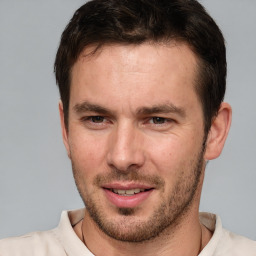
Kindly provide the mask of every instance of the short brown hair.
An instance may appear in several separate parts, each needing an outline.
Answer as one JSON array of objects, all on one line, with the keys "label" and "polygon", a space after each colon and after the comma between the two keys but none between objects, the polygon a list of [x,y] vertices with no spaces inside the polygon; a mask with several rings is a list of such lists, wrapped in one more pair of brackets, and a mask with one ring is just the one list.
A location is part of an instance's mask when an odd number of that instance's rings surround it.
[{"label": "short brown hair", "polygon": [[148,41],[168,43],[173,40],[181,41],[187,43],[195,53],[199,60],[199,70],[198,83],[195,87],[203,108],[205,127],[205,132],[208,132],[211,125],[212,120],[218,112],[220,105],[224,97],[226,85],[226,50],[223,36],[220,30],[212,18],[211,18],[202,5],[195,0],[92,0],[83,5],[77,10],[62,34],[60,45],[57,52],[54,69],[58,86],[63,104],[65,121],[66,127],[68,127],[68,114],[70,95],[70,79],[72,67],[85,47],[92,45],[96,46],[95,51],[103,45],[110,43],[127,44],[141,44]]}]

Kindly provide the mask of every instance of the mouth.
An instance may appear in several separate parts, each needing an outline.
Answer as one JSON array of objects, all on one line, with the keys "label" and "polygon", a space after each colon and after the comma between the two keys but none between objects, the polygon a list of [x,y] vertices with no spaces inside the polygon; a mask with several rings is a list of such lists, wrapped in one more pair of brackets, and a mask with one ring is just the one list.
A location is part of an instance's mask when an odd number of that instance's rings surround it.
[{"label": "mouth", "polygon": [[123,196],[132,196],[136,194],[151,190],[152,189],[145,189],[137,188],[135,189],[130,189],[126,190],[122,189],[108,189],[112,192],[118,195]]},{"label": "mouth", "polygon": [[108,186],[104,186],[103,188],[103,192],[104,190],[107,199],[111,204],[119,208],[133,208],[138,206],[147,201],[147,200],[155,189],[151,187],[147,187],[142,185],[131,185],[127,186],[121,185],[110,185]]}]

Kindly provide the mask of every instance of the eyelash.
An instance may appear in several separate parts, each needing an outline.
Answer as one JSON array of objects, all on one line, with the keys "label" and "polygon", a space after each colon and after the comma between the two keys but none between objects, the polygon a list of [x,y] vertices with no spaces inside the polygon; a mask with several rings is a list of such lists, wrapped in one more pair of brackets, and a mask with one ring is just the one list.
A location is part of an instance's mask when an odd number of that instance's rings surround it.
[{"label": "eyelash", "polygon": [[[155,116],[157,117],[152,117],[148,120],[152,120],[153,122],[153,124],[160,125],[162,125],[171,121],[172,120],[167,118],[161,117]],[[164,121],[160,123],[155,123],[154,120],[156,121],[158,118],[158,121]]]},{"label": "eyelash", "polygon": [[[96,116],[90,116],[82,117],[81,120],[83,122],[89,122],[93,124],[100,124],[104,123],[104,120],[106,120],[106,117],[98,115],[94,115]],[[93,121],[93,119],[97,119],[96,118],[103,120],[101,121]]]},{"label": "eyelash", "polygon": [[[100,116],[91,116],[87,118],[89,119],[87,120],[90,120],[94,123],[103,123],[100,121],[106,117]],[[93,119],[99,119],[101,120],[97,120],[93,121]]]},{"label": "eyelash", "polygon": [[[143,126],[147,124],[151,125],[152,126],[160,128],[163,127],[170,125],[170,123],[176,122],[172,119],[158,116],[154,116],[152,117],[151,117],[144,119],[143,124]],[[98,115],[94,115],[96,116],[90,116],[82,117],[81,120],[84,123],[88,124],[89,126],[98,127],[102,126],[106,124],[111,123],[111,119],[109,119],[106,117]],[[96,119],[101,119],[97,121],[94,120]],[[157,123],[157,121],[159,122],[161,123]]]}]

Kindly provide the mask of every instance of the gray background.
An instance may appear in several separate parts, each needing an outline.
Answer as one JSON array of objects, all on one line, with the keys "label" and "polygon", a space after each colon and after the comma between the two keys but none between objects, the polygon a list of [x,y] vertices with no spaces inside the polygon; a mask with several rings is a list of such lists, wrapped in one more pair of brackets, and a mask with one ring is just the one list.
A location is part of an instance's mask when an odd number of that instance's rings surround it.
[{"label": "gray background", "polygon": [[[74,12],[84,1],[76,0],[46,0],[42,1],[24,0],[1,0],[0,5],[0,157],[0,238],[17,235],[32,231],[50,229],[57,225],[61,210],[79,208],[83,205],[76,190],[72,176],[70,164],[62,143],[57,106],[59,98],[53,74],[53,62],[61,33]],[[226,38],[227,43],[228,69],[228,80],[226,100],[233,106],[233,121],[232,128],[221,158],[208,163],[200,210],[217,212],[222,218],[225,227],[237,233],[256,239],[256,207],[255,202],[256,188],[255,184],[256,178],[255,148],[256,138],[256,0],[203,0],[202,2],[220,26]]]}]

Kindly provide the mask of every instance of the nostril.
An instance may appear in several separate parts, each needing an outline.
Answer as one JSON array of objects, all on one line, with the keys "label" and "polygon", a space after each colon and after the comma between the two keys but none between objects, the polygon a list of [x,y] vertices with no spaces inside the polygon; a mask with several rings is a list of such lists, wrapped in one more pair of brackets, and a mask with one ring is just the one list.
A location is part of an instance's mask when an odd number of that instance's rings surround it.
[{"label": "nostril", "polygon": [[108,165],[118,170],[123,172],[130,171],[131,168],[137,168],[141,166],[142,165],[142,161],[138,161],[134,155],[130,155],[126,154],[127,155],[114,154],[116,155],[109,156],[108,159]]},{"label": "nostril", "polygon": [[115,131],[111,135],[109,142],[109,151],[107,157],[107,161],[108,165],[117,169],[121,171],[125,172],[129,170],[131,166],[141,167],[144,163],[144,152],[141,146],[143,144],[142,141],[141,135],[139,135],[134,126],[131,122],[127,123],[128,122],[122,123],[120,122]]}]

